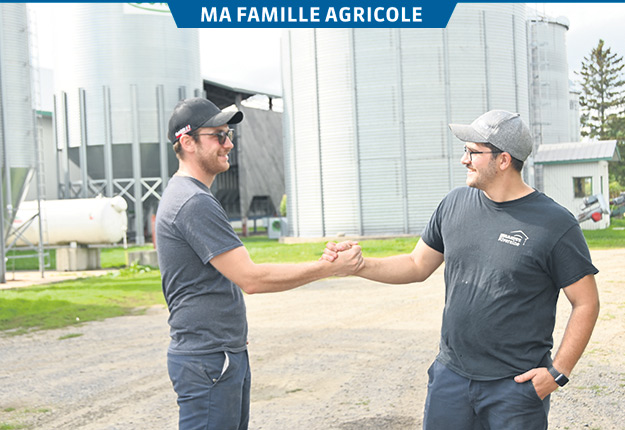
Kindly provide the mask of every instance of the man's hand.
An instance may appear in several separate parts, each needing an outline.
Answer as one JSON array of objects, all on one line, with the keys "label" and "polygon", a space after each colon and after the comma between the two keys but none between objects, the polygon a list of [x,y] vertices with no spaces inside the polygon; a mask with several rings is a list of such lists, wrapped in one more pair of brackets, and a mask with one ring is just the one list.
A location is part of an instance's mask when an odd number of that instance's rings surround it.
[{"label": "man's hand", "polygon": [[518,383],[523,383],[531,380],[537,394],[542,400],[559,387],[552,376],[549,372],[548,369],[543,367],[544,368],[535,368],[515,377],[514,380]]},{"label": "man's hand", "polygon": [[339,253],[350,249],[354,246],[358,245],[358,242],[352,241],[345,241],[338,243],[332,242],[328,242],[320,259],[321,260],[325,260],[329,262],[335,261],[338,257]]},{"label": "man's hand", "polygon": [[344,276],[353,275],[364,267],[364,259],[362,255],[361,247],[355,242],[350,241],[337,244],[331,243],[333,244],[331,250],[326,249],[320,260],[332,265],[336,266],[334,276]]}]

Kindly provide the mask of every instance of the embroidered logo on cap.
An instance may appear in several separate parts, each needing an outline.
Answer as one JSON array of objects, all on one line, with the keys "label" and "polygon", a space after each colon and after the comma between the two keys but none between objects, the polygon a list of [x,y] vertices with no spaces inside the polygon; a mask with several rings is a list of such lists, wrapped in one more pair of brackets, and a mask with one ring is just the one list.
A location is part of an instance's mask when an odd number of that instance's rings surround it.
[{"label": "embroidered logo on cap", "polygon": [[176,139],[177,139],[184,134],[192,130],[190,125],[186,125],[186,126],[177,131],[175,134]]}]

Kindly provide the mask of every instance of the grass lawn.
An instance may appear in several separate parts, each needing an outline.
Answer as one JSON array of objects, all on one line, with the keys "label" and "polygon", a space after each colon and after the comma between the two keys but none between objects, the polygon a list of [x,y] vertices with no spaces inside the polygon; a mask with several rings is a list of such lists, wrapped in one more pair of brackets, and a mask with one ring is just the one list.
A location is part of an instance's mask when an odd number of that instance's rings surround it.
[{"label": "grass lawn", "polygon": [[164,302],[160,287],[160,272],[134,266],[105,276],[86,278],[46,285],[0,291],[0,330],[8,334],[20,334],[30,330],[50,329],[63,327],[89,321],[105,319],[111,317],[141,313],[147,307]]},{"label": "grass lawn", "polygon": [[621,218],[621,219],[612,218],[610,227],[602,230],[584,230],[584,235],[589,246],[592,249],[625,248],[625,219]]},{"label": "grass lawn", "polygon": [[[122,268],[103,277],[81,279],[54,284],[9,290],[0,290],[0,335],[20,334],[32,330],[57,328],[111,317],[141,313],[147,307],[157,304],[164,304],[160,282],[160,271],[138,266],[126,267],[126,251],[121,248],[104,248],[101,254],[102,268]],[[274,240],[256,236],[242,239],[256,263],[300,262],[317,260],[323,251],[324,243],[281,244]],[[418,238],[397,238],[382,240],[364,240],[360,242],[365,256],[380,257],[411,252]],[[590,247],[597,249],[625,247],[625,219],[612,220],[610,229],[584,232]],[[37,270],[37,259],[33,258],[30,263],[25,259],[18,260],[24,269]],[[146,246],[142,249],[152,249]]]}]

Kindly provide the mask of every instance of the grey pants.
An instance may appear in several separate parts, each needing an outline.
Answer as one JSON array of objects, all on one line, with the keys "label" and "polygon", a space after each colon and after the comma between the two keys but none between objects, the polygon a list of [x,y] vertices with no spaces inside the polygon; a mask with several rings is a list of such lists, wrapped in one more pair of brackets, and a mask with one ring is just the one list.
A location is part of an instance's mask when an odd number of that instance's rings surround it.
[{"label": "grey pants", "polygon": [[428,370],[429,380],[424,415],[423,430],[546,430],[548,426],[549,396],[542,400],[538,397],[531,381],[521,384],[517,383],[511,378],[492,381],[474,381],[458,375],[436,360]]},{"label": "grey pants", "polygon": [[223,352],[199,356],[187,356],[168,354],[168,370],[174,389],[178,395],[179,415],[179,430],[247,430],[249,418],[251,376],[247,351],[237,353]]}]

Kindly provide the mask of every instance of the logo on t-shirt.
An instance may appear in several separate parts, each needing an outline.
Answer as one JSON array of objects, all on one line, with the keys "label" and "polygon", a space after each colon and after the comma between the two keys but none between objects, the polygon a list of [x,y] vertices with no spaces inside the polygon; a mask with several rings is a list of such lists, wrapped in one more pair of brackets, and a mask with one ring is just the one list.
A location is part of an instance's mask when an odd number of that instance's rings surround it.
[{"label": "logo on t-shirt", "polygon": [[524,246],[527,240],[528,240],[528,236],[521,230],[516,230],[518,231],[513,231],[508,234],[505,233],[501,233],[497,241],[511,245],[516,246]]}]

